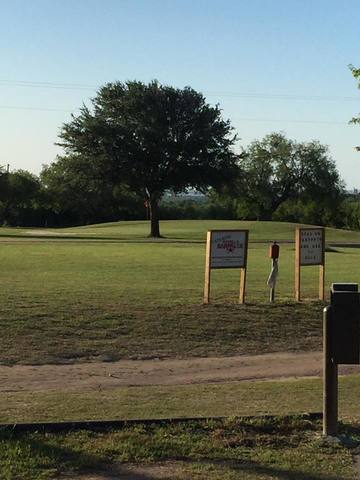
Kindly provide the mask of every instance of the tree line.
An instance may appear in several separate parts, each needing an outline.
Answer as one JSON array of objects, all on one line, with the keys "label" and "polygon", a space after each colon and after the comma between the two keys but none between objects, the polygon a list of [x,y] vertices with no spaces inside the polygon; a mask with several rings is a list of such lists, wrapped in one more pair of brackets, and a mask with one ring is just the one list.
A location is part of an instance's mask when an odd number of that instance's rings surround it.
[{"label": "tree line", "polygon": [[[228,182],[216,188],[211,188],[203,195],[176,196],[165,193],[159,204],[159,219],[224,219],[289,221],[359,229],[360,225],[360,195],[347,193],[334,163],[329,156],[326,147],[317,142],[298,143],[288,139],[282,133],[274,133],[253,142],[239,156],[237,174]],[[57,227],[125,220],[135,220],[146,219],[149,215],[149,208],[144,197],[131,190],[126,184],[114,184],[102,181],[101,176],[83,175],[77,159],[73,166],[72,159],[59,158],[56,162],[43,168],[39,176],[20,170],[10,172],[0,171],[0,221],[2,225],[17,226],[40,226]]]},{"label": "tree line", "polygon": [[[1,225],[59,227],[112,221],[150,218],[150,236],[160,237],[160,218],[212,218],[291,221],[359,229],[360,217],[358,198],[346,194],[345,187],[327,147],[317,141],[299,142],[289,139],[282,133],[272,133],[235,153],[237,138],[229,120],[223,120],[219,105],[209,106],[202,94],[188,87],[180,89],[162,85],[155,81],[146,84],[135,81],[110,83],[100,88],[90,106],[83,105],[79,113],[61,127],[58,144],[63,148],[64,153],[48,166],[44,166],[39,176],[20,170],[9,172],[0,167],[0,221]],[[202,192],[201,198],[169,196],[190,191]],[[358,79],[359,71],[353,68],[353,75]]]}]

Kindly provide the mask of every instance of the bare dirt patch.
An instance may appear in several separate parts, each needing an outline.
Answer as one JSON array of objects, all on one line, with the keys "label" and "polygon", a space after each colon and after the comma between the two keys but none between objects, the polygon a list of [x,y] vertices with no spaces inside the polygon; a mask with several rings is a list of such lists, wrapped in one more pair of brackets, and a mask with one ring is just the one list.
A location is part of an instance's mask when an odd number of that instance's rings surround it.
[{"label": "bare dirt patch", "polygon": [[[101,389],[108,390],[126,386],[167,385],[178,385],[274,379],[313,376],[320,376],[322,369],[322,352],[309,352],[295,353],[283,352],[281,353],[247,356],[217,357],[182,359],[124,360],[111,363],[107,362],[99,362],[64,365],[40,365],[36,366],[26,365],[0,366],[0,392],[33,392],[40,391],[83,392]],[[360,367],[353,366],[340,368],[340,374],[359,372]]]},{"label": "bare dirt patch", "polygon": [[[95,473],[85,473],[77,475],[63,476],[57,480],[148,480],[157,479],[161,480],[170,479],[188,479],[192,478],[180,462],[167,461],[154,464],[145,464],[137,465],[133,464],[113,465],[110,469]],[[198,475],[197,478],[201,478]]]}]

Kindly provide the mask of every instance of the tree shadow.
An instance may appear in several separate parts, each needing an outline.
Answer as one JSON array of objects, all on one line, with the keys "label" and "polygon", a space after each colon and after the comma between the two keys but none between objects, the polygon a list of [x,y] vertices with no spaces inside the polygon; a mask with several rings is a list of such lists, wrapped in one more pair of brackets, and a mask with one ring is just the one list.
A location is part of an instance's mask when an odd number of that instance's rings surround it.
[{"label": "tree shadow", "polygon": [[[98,474],[102,480],[113,480],[118,478],[124,480],[162,480],[174,478],[181,478],[181,466],[207,466],[220,471],[214,473],[218,475],[230,473],[241,479],[243,474],[251,474],[258,475],[265,479],[290,480],[344,480],[348,477],[336,476],[331,474],[311,473],[297,469],[291,470],[271,464],[266,464],[247,459],[243,460],[230,460],[222,458],[196,458],[180,457],[164,458],[156,462],[142,462],[137,467],[136,463],[119,463],[104,455],[92,453],[84,453],[74,448],[53,443],[45,437],[40,439],[33,436],[24,436],[17,434],[9,433],[2,439],[22,443],[22,447],[27,448],[33,457],[41,459],[50,458],[49,466],[58,470],[58,480],[74,478],[68,474],[80,479],[84,476]],[[360,426],[347,426],[345,432],[360,436]],[[156,473],[156,466],[165,466],[161,475]],[[189,478],[190,471],[183,478]]]},{"label": "tree shadow", "polygon": [[[116,479],[127,480],[159,480],[188,478],[193,473],[196,478],[205,478],[208,474],[205,470],[202,476],[199,472],[186,470],[182,473],[182,466],[187,465],[208,466],[215,475],[213,478],[222,478],[218,475],[225,476],[231,474],[240,479],[245,475],[253,474],[259,476],[263,479],[292,480],[347,480],[348,477],[325,474],[310,474],[306,471],[282,469],[272,465],[265,465],[254,461],[248,460],[243,462],[239,461],[219,459],[199,459],[197,460],[184,458],[180,460],[167,459],[157,463],[142,464],[141,472],[138,471],[135,464],[115,464],[115,468],[110,470],[97,470],[103,480],[112,480]],[[161,476],[154,471],[155,465],[160,465],[165,468]],[[146,468],[150,470],[146,474]]]},{"label": "tree shadow", "polygon": [[360,453],[360,424],[352,424],[340,423],[339,427],[340,437],[341,443],[346,447],[350,448],[354,448],[359,455]]},{"label": "tree shadow", "polygon": [[[310,474],[307,472],[299,470],[292,470],[284,469],[271,465],[265,465],[248,459],[243,462],[241,461],[218,459],[202,459],[197,462],[199,463],[214,467],[225,467],[233,473],[238,474],[240,479],[242,473],[261,475],[264,480],[267,476],[271,479],[284,480],[347,480],[348,477],[337,476],[326,474]],[[192,460],[185,460],[186,464],[194,461]]]},{"label": "tree shadow", "polygon": [[341,433],[342,433],[355,436],[360,437],[360,424],[353,424],[341,423],[340,425],[340,429]]},{"label": "tree shadow", "polygon": [[[90,453],[84,453],[68,447],[53,444],[47,441],[33,438],[26,436],[25,439],[22,435],[12,434],[10,431],[6,436],[2,435],[2,440],[20,442],[21,446],[21,450],[30,450],[32,458],[37,458],[41,459],[40,464],[45,457],[51,459],[49,467],[57,471],[57,480],[66,479],[71,480],[72,476],[68,475],[73,475],[77,478],[81,479],[83,475],[97,474],[101,475],[101,479],[105,480],[107,479],[112,480],[118,476],[123,480],[154,480],[154,476],[149,476],[143,473],[136,474],[136,476],[132,475],[128,468],[126,468],[126,464],[116,464],[107,457]],[[112,465],[116,465],[116,469],[115,474],[109,467]],[[39,463],[39,469],[42,468]]]}]

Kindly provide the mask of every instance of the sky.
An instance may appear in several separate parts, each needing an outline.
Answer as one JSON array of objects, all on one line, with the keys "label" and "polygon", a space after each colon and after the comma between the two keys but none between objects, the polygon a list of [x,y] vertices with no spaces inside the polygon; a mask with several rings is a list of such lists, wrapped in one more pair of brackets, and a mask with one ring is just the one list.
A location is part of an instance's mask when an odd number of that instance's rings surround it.
[{"label": "sky", "polygon": [[289,138],[299,141],[317,140],[329,146],[329,151],[349,189],[360,188],[360,153],[353,148],[360,143],[360,125],[349,125],[349,120],[360,113],[360,93],[348,67],[349,63],[360,68],[360,0],[101,0],[0,0],[0,165],[10,164],[10,170],[25,169],[38,174],[43,165],[52,163],[62,151],[55,145],[61,126],[79,111],[79,107],[94,97],[99,86],[112,81],[139,80],[145,82],[156,79],[161,83],[181,88],[189,86],[203,93],[210,104],[220,104],[224,118],[229,118],[239,137],[238,149],[272,132],[284,132]]}]

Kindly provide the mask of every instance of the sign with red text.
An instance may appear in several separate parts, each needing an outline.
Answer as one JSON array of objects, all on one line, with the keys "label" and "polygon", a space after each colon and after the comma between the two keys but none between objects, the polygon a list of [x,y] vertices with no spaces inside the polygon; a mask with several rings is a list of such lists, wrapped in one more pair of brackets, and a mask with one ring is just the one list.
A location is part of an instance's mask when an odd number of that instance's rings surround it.
[{"label": "sign with red text", "polygon": [[210,249],[210,268],[242,268],[246,267],[247,257],[247,243],[248,232],[243,230],[223,231],[216,231],[211,231],[210,242],[211,242]]},{"label": "sign with red text", "polygon": [[210,303],[210,296],[211,272],[213,269],[240,268],[240,284],[239,303],[245,303],[246,270],[247,264],[248,238],[248,230],[211,230],[207,232],[205,271],[204,298],[204,304]]}]

